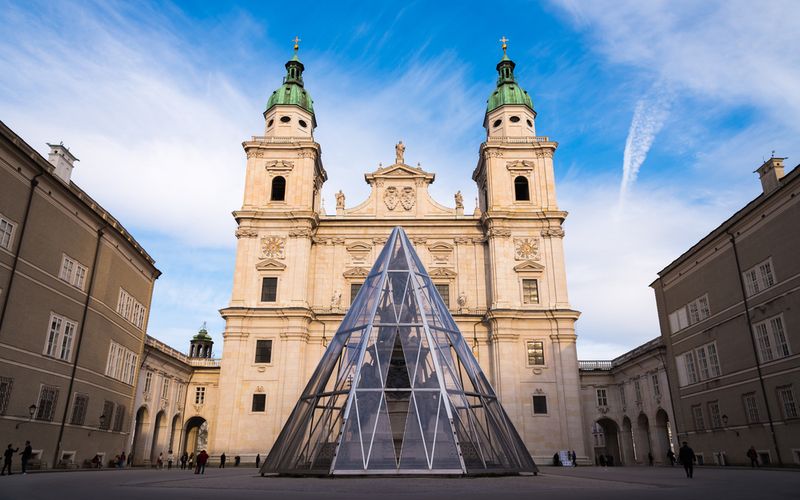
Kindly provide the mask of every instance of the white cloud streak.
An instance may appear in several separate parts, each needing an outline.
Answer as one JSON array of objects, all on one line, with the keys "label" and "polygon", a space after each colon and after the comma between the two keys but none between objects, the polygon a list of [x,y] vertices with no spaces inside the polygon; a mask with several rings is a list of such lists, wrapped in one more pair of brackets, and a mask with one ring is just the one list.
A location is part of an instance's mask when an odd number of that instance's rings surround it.
[{"label": "white cloud streak", "polygon": [[619,193],[619,202],[621,207],[624,203],[628,192],[636,181],[639,171],[646,158],[656,136],[663,126],[668,117],[671,100],[669,93],[661,85],[654,85],[646,96],[637,102],[631,124],[626,141],[623,157],[623,173]]}]

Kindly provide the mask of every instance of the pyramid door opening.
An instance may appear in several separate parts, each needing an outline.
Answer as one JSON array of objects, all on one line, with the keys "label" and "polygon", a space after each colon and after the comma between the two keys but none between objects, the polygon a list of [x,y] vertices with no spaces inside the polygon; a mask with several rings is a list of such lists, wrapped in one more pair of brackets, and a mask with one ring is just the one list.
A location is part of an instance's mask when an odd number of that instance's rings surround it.
[{"label": "pyramid door opening", "polygon": [[504,410],[402,228],[396,226],[284,426],[261,469],[261,474],[320,475],[392,474],[492,474],[537,473],[536,465]]}]

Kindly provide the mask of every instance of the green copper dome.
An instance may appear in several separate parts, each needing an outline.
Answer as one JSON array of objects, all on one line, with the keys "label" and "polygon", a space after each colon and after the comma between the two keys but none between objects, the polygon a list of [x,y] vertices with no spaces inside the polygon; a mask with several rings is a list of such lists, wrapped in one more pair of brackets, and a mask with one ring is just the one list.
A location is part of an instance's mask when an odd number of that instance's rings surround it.
[{"label": "green copper dome", "polygon": [[204,325],[199,331],[193,338],[193,340],[212,340],[212,339],[209,335],[207,330]]},{"label": "green copper dome", "polygon": [[503,105],[524,105],[533,110],[533,103],[528,93],[518,85],[515,80],[513,72],[516,64],[504,53],[503,57],[496,67],[498,74],[497,87],[490,96],[487,102],[487,113]]},{"label": "green copper dome", "polygon": [[277,105],[295,105],[304,109],[313,115],[313,101],[309,93],[304,89],[302,75],[304,68],[296,53],[286,64],[287,74],[284,78],[284,83],[278,89],[273,92],[268,101],[266,111]]}]

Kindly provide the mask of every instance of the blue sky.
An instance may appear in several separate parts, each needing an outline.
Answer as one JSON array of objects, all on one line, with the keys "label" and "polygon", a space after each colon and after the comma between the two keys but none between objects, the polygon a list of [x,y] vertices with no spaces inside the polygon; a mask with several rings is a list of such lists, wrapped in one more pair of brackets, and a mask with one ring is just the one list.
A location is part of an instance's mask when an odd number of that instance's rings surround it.
[{"label": "blue sky", "polygon": [[293,36],[300,35],[306,87],[314,98],[324,162],[329,178],[322,193],[331,212],[336,191],[343,189],[351,206],[368,195],[366,184],[350,181],[393,159],[393,145],[401,138],[407,146],[406,159],[438,174],[431,193],[448,205],[456,189],[464,192],[467,212],[473,208],[476,189],[470,178],[484,133],[481,126],[487,98],[495,83],[500,36],[507,35],[519,82],[532,95],[537,113],[537,132],[561,143],[555,158],[559,204],[568,212],[565,243],[571,303],[584,313],[578,324],[580,358],[611,358],[659,334],[651,283],[658,271],[759,192],[758,178],[751,172],[773,151],[797,164],[800,102],[800,5],[796,2],[692,1],[416,2],[175,2],[0,2],[0,106],[0,118],[43,154],[48,141],[64,141],[80,159],[72,178],[119,218],[153,256],[164,273],[155,286],[149,333],[183,350],[189,338],[206,320],[220,354],[224,325],[217,311],[229,301],[235,245],[233,211],[241,205],[245,160],[240,142],[263,131],[262,113],[269,94],[281,83]]}]

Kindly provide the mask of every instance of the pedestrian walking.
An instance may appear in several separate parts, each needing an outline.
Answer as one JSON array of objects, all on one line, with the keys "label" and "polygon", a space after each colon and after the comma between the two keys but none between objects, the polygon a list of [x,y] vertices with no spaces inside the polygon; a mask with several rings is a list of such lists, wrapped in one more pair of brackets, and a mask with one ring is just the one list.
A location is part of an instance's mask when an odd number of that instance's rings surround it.
[{"label": "pedestrian walking", "polygon": [[693,468],[694,462],[696,458],[692,448],[689,447],[687,442],[685,440],[679,450],[678,457],[681,463],[684,467],[686,474],[688,478],[693,478]]},{"label": "pedestrian walking", "polygon": [[256,468],[259,468],[261,460],[260,453],[256,455]]},{"label": "pedestrian walking", "polygon": [[188,454],[185,450],[180,458],[181,468],[181,470],[185,470],[187,465],[188,458]]},{"label": "pedestrian walking", "polygon": [[599,465],[603,467],[604,468],[606,468],[607,464],[605,456],[606,455],[600,454],[598,458]]},{"label": "pedestrian walking", "polygon": [[220,461],[219,468],[225,468],[226,458],[226,456],[224,452],[223,452],[220,457]]},{"label": "pedestrian walking", "polygon": [[22,474],[27,474],[27,465],[33,453],[30,441],[26,441],[24,450],[20,453],[21,457],[21,468]]},{"label": "pedestrian walking", "polygon": [[157,469],[162,469],[163,467],[163,452],[160,452],[157,459],[157,464],[156,462]]},{"label": "pedestrian walking", "polygon": [[12,450],[12,444],[8,444],[8,446],[4,453],[4,462],[3,467],[1,472],[0,470],[0,475],[4,475],[7,467],[8,469],[8,475],[12,475],[11,467],[12,463],[12,459],[14,454],[20,450],[17,448]]},{"label": "pedestrian walking", "polygon": [[120,456],[120,458],[118,464],[117,463],[118,468],[124,468],[126,463],[127,463],[127,458],[125,453],[124,450],[123,450]]},{"label": "pedestrian walking", "polygon": [[671,467],[675,465],[675,461],[676,461],[674,452],[670,449],[669,448],[666,455]]},{"label": "pedestrian walking", "polygon": [[234,466],[237,467],[239,466],[241,461],[241,457],[238,455],[236,455],[234,459]]},{"label": "pedestrian walking", "polygon": [[209,456],[204,449],[197,456],[196,463],[197,461],[197,466],[194,474],[204,474],[206,464]]},{"label": "pedestrian walking", "polygon": [[577,466],[577,458],[576,453],[573,449],[571,452],[571,457],[570,455],[571,461],[573,466]]},{"label": "pedestrian walking", "polygon": [[654,465],[654,458],[652,454],[652,452],[648,452],[648,462],[651,467]]},{"label": "pedestrian walking", "polygon": [[174,455],[172,450],[169,450],[167,460],[168,466],[168,470],[171,470],[174,460]]},{"label": "pedestrian walking", "polygon": [[758,460],[758,454],[754,447],[755,446],[751,446],[747,452],[746,455],[750,460],[751,467],[755,468],[759,467]]},{"label": "pedestrian walking", "polygon": [[195,456],[193,451],[189,456],[188,459],[188,466],[189,470],[193,470],[194,468],[195,460]]}]

